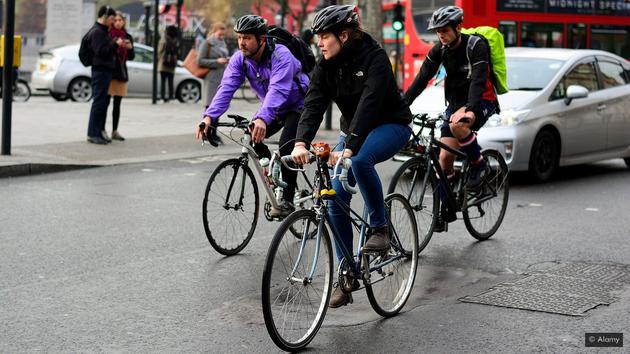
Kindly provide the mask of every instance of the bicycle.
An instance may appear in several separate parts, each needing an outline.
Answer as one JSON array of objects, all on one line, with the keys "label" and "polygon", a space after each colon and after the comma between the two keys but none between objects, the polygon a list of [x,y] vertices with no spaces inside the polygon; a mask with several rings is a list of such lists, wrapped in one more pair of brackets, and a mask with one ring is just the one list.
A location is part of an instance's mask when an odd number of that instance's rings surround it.
[{"label": "bicycle", "polygon": [[[29,85],[27,81],[18,77],[17,79],[14,79],[12,90],[13,101],[18,102],[25,102],[29,100],[31,96],[31,90]],[[0,81],[0,97],[2,97],[2,84]]]},{"label": "bicycle", "polygon": [[[427,114],[414,116],[414,124],[420,125],[420,130],[411,139],[413,157],[402,164],[395,173],[388,189],[390,193],[396,191],[406,196],[415,211],[419,226],[422,230],[419,249],[421,251],[425,248],[432,236],[438,217],[440,202],[437,189],[439,181],[449,181],[443,184],[446,196],[444,202],[449,209],[461,212],[467,230],[475,238],[481,241],[486,240],[496,233],[505,215],[509,194],[508,168],[503,156],[496,150],[486,149],[481,152],[486,162],[486,170],[481,184],[475,188],[468,188],[467,183],[470,165],[466,155],[459,150],[453,149],[435,139],[435,131],[438,122],[443,121],[443,115],[431,119]],[[456,176],[450,182],[439,164],[439,149],[444,149],[456,155],[457,161],[455,165]],[[424,128],[429,129],[428,138],[422,135]]]},{"label": "bicycle", "polygon": [[[266,201],[264,207],[264,215],[268,221],[279,221],[283,219],[269,215],[272,207],[277,208],[284,189],[287,185],[282,181],[278,153],[274,152],[271,159],[260,159],[253,148],[248,119],[238,115],[227,115],[235,122],[227,123],[218,123],[217,127],[230,127],[234,129],[239,129],[244,133],[240,141],[235,140],[231,134],[222,134],[242,147],[240,157],[222,161],[211,174],[206,187],[202,208],[202,216],[206,235],[209,242],[216,251],[226,256],[235,255],[245,248],[251,239],[256,228],[259,215],[259,197],[258,186],[252,170],[249,166],[250,159],[253,163],[254,170],[262,183],[263,191],[266,195]],[[296,187],[293,203],[296,208],[306,207],[312,198],[312,187],[304,170],[300,172],[306,182],[304,188]],[[211,231],[211,222],[222,227],[222,233]],[[202,132],[206,130],[203,121],[199,126]]]},{"label": "bicycle", "polygon": [[[338,266],[338,284],[344,292],[349,293],[362,289],[358,280],[362,280],[371,306],[380,316],[388,317],[396,315],[402,308],[409,297],[415,280],[418,261],[417,228],[412,208],[401,194],[390,194],[385,198],[386,210],[390,234],[390,249],[382,252],[368,253],[361,251],[367,237],[372,231],[367,221],[367,208],[361,217],[337,196],[330,182],[334,178],[339,178],[347,192],[356,193],[358,188],[348,185],[348,171],[351,166],[351,160],[346,158],[339,159],[337,165],[342,167],[340,175],[330,176],[327,164],[329,148],[325,143],[314,144],[317,167],[314,183],[314,204],[310,208],[296,211],[284,220],[275,234],[269,247],[263,271],[262,292],[263,315],[268,333],[276,345],[283,350],[292,351],[304,348],[312,341],[322,324],[328,307],[333,281],[333,259],[331,238],[326,225],[330,228],[332,236],[341,249],[344,259]],[[360,231],[356,255],[344,247],[341,236],[328,216],[326,202],[335,203],[349,215],[355,229]],[[292,158],[284,156],[281,160],[285,164]],[[294,231],[298,231],[302,237],[294,237]]]}]

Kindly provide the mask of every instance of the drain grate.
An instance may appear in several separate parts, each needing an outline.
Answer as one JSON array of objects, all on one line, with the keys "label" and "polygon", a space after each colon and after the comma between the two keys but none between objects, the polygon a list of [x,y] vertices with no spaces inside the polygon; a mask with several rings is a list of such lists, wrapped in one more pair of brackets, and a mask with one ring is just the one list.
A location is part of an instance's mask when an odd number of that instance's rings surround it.
[{"label": "drain grate", "polygon": [[600,305],[608,305],[619,300],[614,294],[630,284],[630,267],[625,266],[582,263],[564,263],[545,271],[534,273],[526,276],[518,281],[502,283],[478,295],[462,297],[459,301],[466,302],[521,309],[576,316],[584,316],[585,312]]}]

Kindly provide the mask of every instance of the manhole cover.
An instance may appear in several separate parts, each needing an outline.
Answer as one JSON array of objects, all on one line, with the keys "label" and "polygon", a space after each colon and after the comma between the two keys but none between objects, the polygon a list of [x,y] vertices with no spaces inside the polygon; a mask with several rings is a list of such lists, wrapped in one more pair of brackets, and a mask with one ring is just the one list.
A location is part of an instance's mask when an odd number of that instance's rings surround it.
[{"label": "manhole cover", "polygon": [[515,282],[502,283],[478,295],[462,297],[460,301],[474,303],[576,316],[583,316],[585,312],[600,305],[608,305],[618,300],[614,293],[630,285],[630,267],[626,266],[582,263],[564,263],[544,271],[530,274]]}]

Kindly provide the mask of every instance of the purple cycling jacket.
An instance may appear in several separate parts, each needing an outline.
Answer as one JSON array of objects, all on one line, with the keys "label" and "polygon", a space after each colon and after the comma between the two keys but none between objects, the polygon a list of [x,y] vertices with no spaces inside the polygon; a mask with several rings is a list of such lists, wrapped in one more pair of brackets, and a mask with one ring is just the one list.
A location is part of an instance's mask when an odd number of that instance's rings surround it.
[{"label": "purple cycling jacket", "polygon": [[[249,81],[251,89],[255,92],[262,104],[253,119],[262,119],[268,125],[278,117],[292,111],[298,111],[302,109],[304,104],[303,92],[307,91],[309,83],[308,76],[301,71],[301,64],[284,45],[276,44],[274,49],[270,49],[270,44],[268,41],[259,64],[251,58],[245,58],[240,51],[234,54],[230,59],[217,92],[210,105],[203,115],[212,118],[213,122],[226,112],[229,107],[232,98],[235,92],[243,83],[246,77]],[[297,80],[302,85],[302,91],[298,88]],[[243,60],[245,60],[246,74],[243,69]]]}]

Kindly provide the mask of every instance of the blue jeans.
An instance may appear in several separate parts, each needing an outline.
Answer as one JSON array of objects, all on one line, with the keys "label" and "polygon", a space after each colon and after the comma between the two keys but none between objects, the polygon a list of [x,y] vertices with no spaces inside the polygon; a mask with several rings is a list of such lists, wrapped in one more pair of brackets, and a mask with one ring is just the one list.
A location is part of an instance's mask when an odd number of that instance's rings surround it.
[{"label": "blue jeans", "polygon": [[[409,140],[412,131],[409,126],[397,124],[386,124],[377,127],[369,133],[358,153],[351,158],[352,164],[349,175],[349,182],[353,187],[357,182],[369,214],[369,222],[371,227],[379,227],[387,224],[385,213],[384,198],[381,181],[375,168],[376,164],[387,160],[396,154]],[[342,239],[345,247],[348,251],[353,252],[353,228],[350,218],[336,203],[328,201],[328,214],[332,222]],[[344,190],[340,182],[337,178],[332,181],[332,185],[338,197],[350,206],[352,195]],[[344,147],[345,136],[339,136],[339,143],[333,151],[341,151]],[[343,256],[339,245],[335,244],[336,248],[337,259],[341,260]]]},{"label": "blue jeans", "polygon": [[101,132],[104,128],[107,114],[107,110],[109,102],[108,90],[112,77],[112,71],[104,71],[92,69],[92,76],[91,81],[93,97],[90,113],[87,136],[92,137],[102,137]]}]

